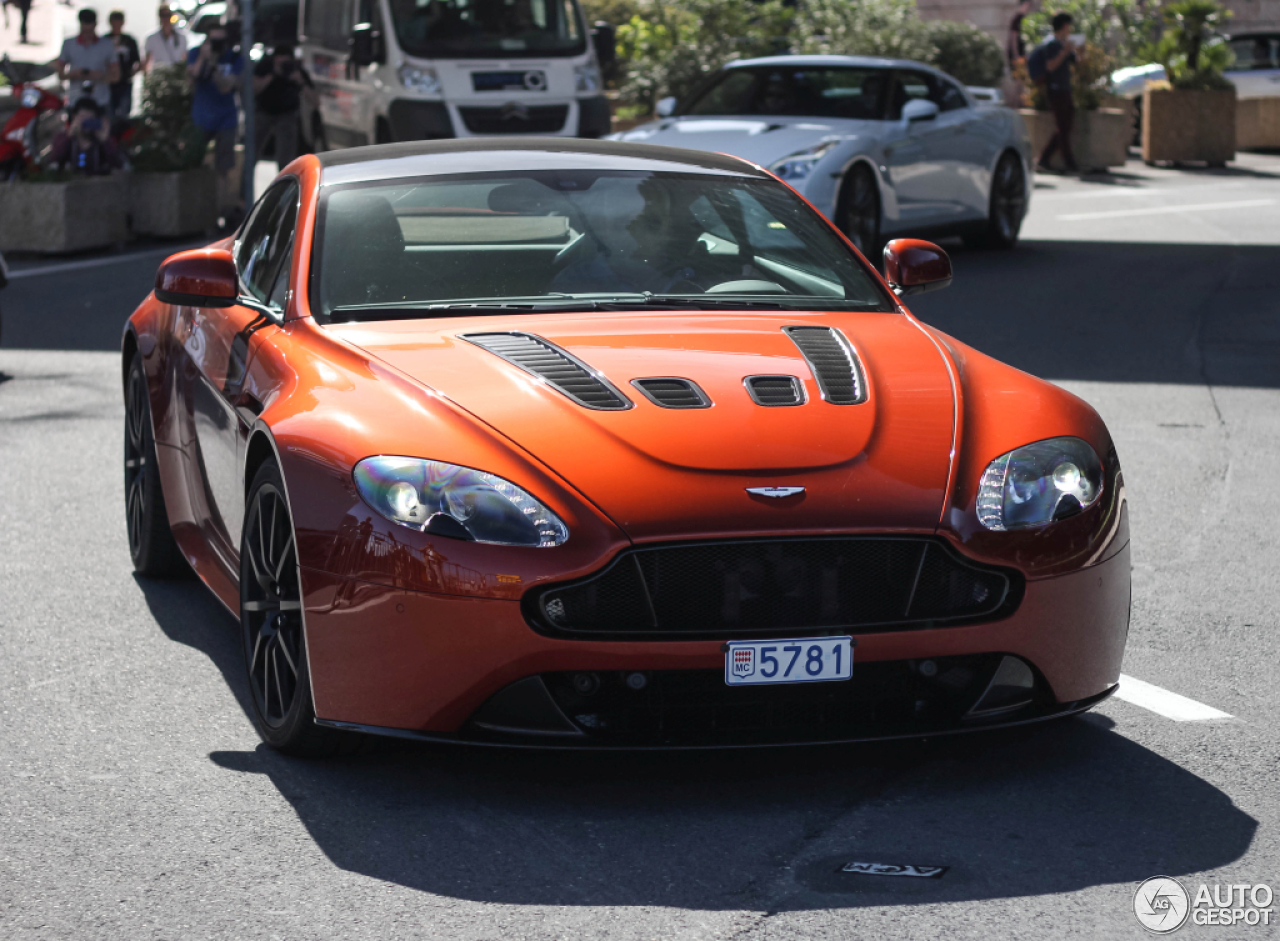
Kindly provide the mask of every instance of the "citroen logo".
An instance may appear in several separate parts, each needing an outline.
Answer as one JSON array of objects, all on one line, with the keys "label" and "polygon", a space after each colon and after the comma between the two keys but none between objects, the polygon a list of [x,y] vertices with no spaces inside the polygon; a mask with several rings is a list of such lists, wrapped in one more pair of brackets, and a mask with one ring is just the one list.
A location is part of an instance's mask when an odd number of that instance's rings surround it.
[{"label": "citroen logo", "polygon": [[529,119],[529,114],[527,106],[520,102],[508,102],[501,107],[501,115],[504,120],[518,120],[525,121]]},{"label": "citroen logo", "polygon": [[769,487],[746,488],[746,492],[755,495],[773,498],[784,498],[803,493],[806,489],[803,487],[796,487],[775,486]]}]

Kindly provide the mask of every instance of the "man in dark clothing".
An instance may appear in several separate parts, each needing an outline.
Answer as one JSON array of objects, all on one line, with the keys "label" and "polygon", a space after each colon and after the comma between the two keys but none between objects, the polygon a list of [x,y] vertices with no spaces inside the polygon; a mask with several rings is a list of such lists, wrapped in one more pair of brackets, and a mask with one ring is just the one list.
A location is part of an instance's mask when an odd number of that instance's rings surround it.
[{"label": "man in dark clothing", "polygon": [[109,119],[114,120],[128,118],[132,108],[132,78],[139,70],[141,59],[137,42],[133,37],[123,31],[125,16],[121,10],[113,10],[109,15],[110,34],[108,38],[112,41],[119,68],[119,80],[110,84]]},{"label": "man in dark clothing", "polygon": [[1042,48],[1039,54],[1043,61],[1044,79],[1048,101],[1055,120],[1056,132],[1050,139],[1039,158],[1037,169],[1046,172],[1055,151],[1060,148],[1068,171],[1074,173],[1078,170],[1071,147],[1070,137],[1074,121],[1071,68],[1080,60],[1076,45],[1071,40],[1074,19],[1068,13],[1058,13],[1052,19],[1053,37]]},{"label": "man in dark clothing", "polygon": [[309,78],[289,46],[276,46],[270,56],[264,56],[254,69],[254,85],[256,108],[257,157],[261,158],[268,139],[274,139],[274,153],[277,164],[282,168],[298,156],[298,130],[302,91],[309,84]]},{"label": "man in dark clothing", "polygon": [[104,110],[93,98],[85,96],[78,100],[71,108],[67,127],[53,138],[48,162],[53,166],[87,176],[106,175],[122,164],[114,141],[108,135],[108,125],[104,118]]}]

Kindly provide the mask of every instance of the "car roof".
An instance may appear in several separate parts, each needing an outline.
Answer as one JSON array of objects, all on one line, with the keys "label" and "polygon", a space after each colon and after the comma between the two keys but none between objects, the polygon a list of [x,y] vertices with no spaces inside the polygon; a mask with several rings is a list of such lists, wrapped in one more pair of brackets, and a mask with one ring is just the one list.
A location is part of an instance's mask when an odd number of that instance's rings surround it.
[{"label": "car roof", "polygon": [[921,69],[931,72],[939,71],[927,64],[911,60],[864,56],[838,55],[781,55],[734,61],[726,64],[725,69],[788,65],[799,66],[820,66]]},{"label": "car roof", "polygon": [[764,178],[769,178],[765,171],[738,157],[642,143],[564,138],[508,137],[407,142],[344,149],[316,155],[322,169],[321,185],[329,185],[437,175],[530,170],[605,170],[651,172],[686,172]]}]

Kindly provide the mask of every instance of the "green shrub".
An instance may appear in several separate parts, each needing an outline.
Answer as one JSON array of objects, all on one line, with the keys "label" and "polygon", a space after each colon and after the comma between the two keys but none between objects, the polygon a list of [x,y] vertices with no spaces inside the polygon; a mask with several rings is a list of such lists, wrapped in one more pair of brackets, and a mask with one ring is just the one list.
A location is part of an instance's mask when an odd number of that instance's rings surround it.
[{"label": "green shrub", "polygon": [[1173,87],[1192,90],[1231,89],[1235,86],[1221,73],[1232,63],[1234,56],[1229,46],[1215,31],[1232,14],[1215,0],[1179,0],[1162,8],[1165,29],[1156,50],[1157,61],[1162,64]]},{"label": "green shrub", "polygon": [[140,116],[129,149],[129,156],[133,169],[140,172],[167,172],[194,168],[202,163],[206,150],[204,139],[192,120],[192,93],[182,66],[156,67],[144,79]]},{"label": "green shrub", "polygon": [[928,62],[966,85],[993,86],[999,83],[1004,73],[1004,55],[1000,44],[989,34],[970,24],[944,20],[928,21],[927,29],[933,50]]},{"label": "green shrub", "polygon": [[935,52],[927,25],[920,18],[913,0],[799,0],[791,42],[792,51],[803,54],[832,54],[877,56],[930,61]]}]

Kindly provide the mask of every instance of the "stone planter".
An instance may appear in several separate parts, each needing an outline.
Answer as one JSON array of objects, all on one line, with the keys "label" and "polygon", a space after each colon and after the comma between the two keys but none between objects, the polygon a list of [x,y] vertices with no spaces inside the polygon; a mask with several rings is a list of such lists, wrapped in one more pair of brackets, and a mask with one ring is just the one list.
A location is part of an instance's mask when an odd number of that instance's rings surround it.
[{"label": "stone planter", "polygon": [[1280,97],[1238,99],[1236,106],[1236,145],[1239,150],[1280,150]]},{"label": "stone planter", "polygon": [[1235,90],[1192,91],[1167,88],[1154,88],[1149,85],[1143,92],[1142,131],[1142,156],[1144,161],[1203,162],[1213,165],[1224,164],[1235,157],[1236,146],[1236,119],[1237,103]]},{"label": "stone planter", "polygon": [[117,245],[124,242],[128,235],[127,224],[128,180],[126,174],[116,173],[106,177],[87,177],[59,183],[8,182],[0,185],[0,251],[24,251],[44,253],[65,253]]},{"label": "stone planter", "polygon": [[[1072,149],[1078,166],[1085,171],[1102,171],[1112,167],[1122,167],[1126,162],[1129,145],[1133,135],[1132,115],[1125,110],[1117,108],[1102,108],[1094,111],[1077,111],[1071,135]],[[1033,159],[1037,160],[1056,130],[1052,112],[1021,109],[1020,113],[1027,127],[1031,139]],[[1065,166],[1060,152],[1054,155],[1051,165],[1060,168]]]},{"label": "stone planter", "polygon": [[213,229],[217,223],[217,174],[204,166],[183,171],[156,173],[134,173],[130,175],[129,196],[130,228],[135,234],[162,237],[172,237],[201,234]]}]

